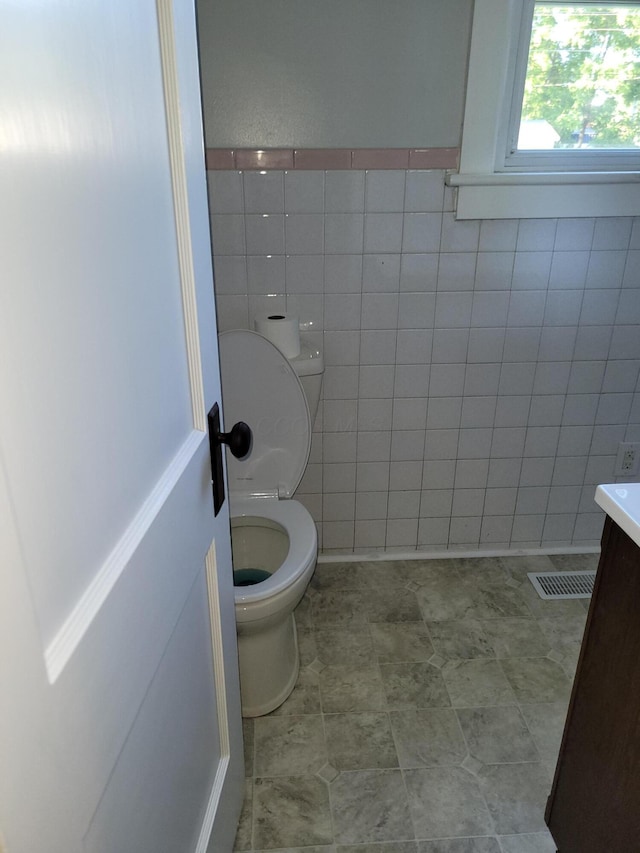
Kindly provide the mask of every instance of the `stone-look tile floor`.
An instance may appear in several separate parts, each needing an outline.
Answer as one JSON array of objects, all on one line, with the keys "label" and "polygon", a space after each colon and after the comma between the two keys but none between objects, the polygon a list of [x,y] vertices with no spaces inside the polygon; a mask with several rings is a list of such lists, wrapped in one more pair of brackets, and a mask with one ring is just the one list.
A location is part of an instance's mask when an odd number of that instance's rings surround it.
[{"label": "stone-look tile floor", "polygon": [[597,567],[597,555],[520,557],[320,564],[296,613],[301,659],[299,682],[287,702],[269,716],[245,721],[246,798],[234,849],[278,853],[545,853],[556,850],[542,818],[552,779],[588,605],[584,600],[542,601],[525,575],[529,571],[577,570]]}]

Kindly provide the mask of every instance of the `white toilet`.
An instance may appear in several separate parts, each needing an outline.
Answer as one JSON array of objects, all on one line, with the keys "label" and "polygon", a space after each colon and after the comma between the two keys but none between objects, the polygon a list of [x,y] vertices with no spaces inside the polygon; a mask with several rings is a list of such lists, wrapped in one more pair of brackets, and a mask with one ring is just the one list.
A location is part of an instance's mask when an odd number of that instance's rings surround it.
[{"label": "white toilet", "polygon": [[315,568],[317,556],[316,526],[306,508],[292,497],[301,480],[309,458],[312,424],[317,410],[324,367],[320,351],[302,344],[300,356],[290,361],[265,337],[245,329],[220,333],[219,339],[224,415],[228,430],[236,421],[245,421],[253,431],[253,446],[248,456],[240,460],[227,453],[234,578],[236,584],[235,597],[243,717],[253,717],[269,713],[283,703],[294,687],[299,669],[298,644],[293,610],[301,600]]}]

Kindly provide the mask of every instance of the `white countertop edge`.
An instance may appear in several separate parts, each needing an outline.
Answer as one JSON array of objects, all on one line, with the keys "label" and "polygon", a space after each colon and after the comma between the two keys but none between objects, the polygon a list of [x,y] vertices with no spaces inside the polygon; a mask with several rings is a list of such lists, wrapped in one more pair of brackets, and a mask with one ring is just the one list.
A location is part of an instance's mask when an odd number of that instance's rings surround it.
[{"label": "white countertop edge", "polygon": [[636,544],[640,546],[640,483],[601,484],[596,488],[595,501],[607,514]]}]

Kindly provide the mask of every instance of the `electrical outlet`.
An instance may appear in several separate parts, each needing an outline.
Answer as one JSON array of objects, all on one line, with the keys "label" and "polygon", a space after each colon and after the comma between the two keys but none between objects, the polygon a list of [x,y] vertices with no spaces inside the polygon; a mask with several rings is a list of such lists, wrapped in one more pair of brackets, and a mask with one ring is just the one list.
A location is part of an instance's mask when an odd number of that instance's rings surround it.
[{"label": "electrical outlet", "polygon": [[637,475],[640,470],[640,442],[621,442],[618,446],[618,452],[616,460],[615,475],[628,477]]}]

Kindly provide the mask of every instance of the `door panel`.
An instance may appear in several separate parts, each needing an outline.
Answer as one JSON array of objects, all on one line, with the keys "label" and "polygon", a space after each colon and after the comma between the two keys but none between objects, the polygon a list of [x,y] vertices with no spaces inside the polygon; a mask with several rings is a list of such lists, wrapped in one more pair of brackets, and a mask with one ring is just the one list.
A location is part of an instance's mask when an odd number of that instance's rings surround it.
[{"label": "door panel", "polygon": [[4,703],[0,721],[0,825],[11,853],[105,851],[140,853],[231,851],[242,794],[242,747],[228,509],[213,517],[205,414],[220,396],[193,5],[187,1],[53,0],[46,4],[1,4],[0,75],[7,82],[0,93],[0,227],[6,249],[0,258],[4,284],[0,292],[0,672]]}]

